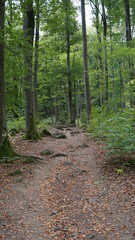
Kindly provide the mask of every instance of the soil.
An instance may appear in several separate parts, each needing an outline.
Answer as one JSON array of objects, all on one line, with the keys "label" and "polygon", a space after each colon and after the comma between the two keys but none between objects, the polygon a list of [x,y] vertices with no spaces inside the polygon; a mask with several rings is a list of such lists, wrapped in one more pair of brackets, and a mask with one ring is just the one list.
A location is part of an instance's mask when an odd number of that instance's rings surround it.
[{"label": "soil", "polygon": [[[20,154],[27,156],[34,156],[34,162],[26,163],[23,158],[18,159],[13,163],[5,163],[0,165],[1,188],[0,193],[0,239],[9,240],[63,240],[67,239],[74,240],[80,239],[81,240],[135,240],[135,172],[133,168],[128,168],[119,174],[115,169],[117,167],[106,159],[105,154],[104,146],[95,141],[90,141],[85,132],[81,129],[71,127],[58,130],[54,128],[49,129],[52,134],[61,133],[66,134],[67,139],[56,139],[50,136],[45,137],[37,142],[21,140],[19,133],[16,137],[11,137],[12,144],[15,151]],[[39,154],[46,150],[52,151],[53,155],[44,155]]]}]

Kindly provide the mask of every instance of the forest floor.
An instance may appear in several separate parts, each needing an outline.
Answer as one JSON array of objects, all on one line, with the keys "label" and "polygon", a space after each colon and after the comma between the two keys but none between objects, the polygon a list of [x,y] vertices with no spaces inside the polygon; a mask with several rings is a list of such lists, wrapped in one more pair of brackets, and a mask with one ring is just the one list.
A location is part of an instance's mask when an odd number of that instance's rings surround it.
[{"label": "forest floor", "polygon": [[[66,128],[59,130],[52,128],[50,130],[52,134],[60,132],[66,134],[67,139],[56,139],[51,136],[45,137],[37,142],[32,142],[24,140],[20,140],[20,134],[11,138],[12,143],[15,151],[23,155],[31,155],[35,157],[33,163],[26,163],[25,160],[19,159],[12,163],[0,164],[0,175],[1,179],[0,198],[0,239],[9,240],[63,240],[67,239],[74,240],[80,239],[81,240],[135,240],[135,172],[133,168],[127,168],[124,172],[119,175],[115,170],[116,166],[110,161],[106,159],[104,150],[102,145],[95,141],[90,141],[83,130],[78,128]],[[52,156],[42,156],[40,153],[46,149],[54,150]]]}]

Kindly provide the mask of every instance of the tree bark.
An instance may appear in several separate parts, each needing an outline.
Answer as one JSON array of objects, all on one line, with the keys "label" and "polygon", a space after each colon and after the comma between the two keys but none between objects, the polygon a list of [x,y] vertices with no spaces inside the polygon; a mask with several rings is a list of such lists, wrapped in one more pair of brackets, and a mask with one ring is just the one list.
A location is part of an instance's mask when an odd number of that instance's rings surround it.
[{"label": "tree bark", "polygon": [[90,95],[89,80],[88,68],[87,53],[87,43],[86,28],[85,11],[85,0],[81,0],[81,7],[82,23],[82,29],[83,45],[83,58],[84,74],[84,78],[85,94],[86,109],[87,117],[87,123],[88,123],[90,119],[91,107]]},{"label": "tree bark", "polygon": [[73,119],[72,106],[72,86],[71,77],[70,56],[70,25],[69,27],[70,21],[70,0],[66,0],[65,5],[66,3],[65,7],[66,13],[66,36],[67,58],[67,66],[68,82],[68,93],[69,109],[69,122],[72,123],[73,123]]},{"label": "tree bark", "polygon": [[107,30],[107,24],[105,11],[104,0],[102,0],[102,17],[103,27],[103,31],[104,47],[104,64],[105,80],[105,99],[108,105],[108,100],[109,96],[108,91],[108,70],[107,55],[107,48],[106,44]]},{"label": "tree bark", "polygon": [[[125,19],[126,29],[126,33],[127,47],[131,47],[132,36],[131,33],[131,27],[130,12],[129,0],[124,0],[125,10]],[[133,107],[134,103],[133,95],[133,91],[132,87],[131,80],[134,79],[134,73],[133,69],[134,69],[133,63],[133,59],[129,58],[129,76],[130,80],[129,78],[130,83],[129,81],[130,87],[130,107]]]},{"label": "tree bark", "polygon": [[34,1],[30,0],[25,3],[26,5],[26,10],[25,14],[23,30],[24,30],[24,36],[26,43],[27,51],[25,51],[24,58],[24,63],[25,67],[27,70],[27,72],[24,78],[25,89],[25,108],[26,126],[26,138],[29,139],[33,139],[38,138],[38,135],[34,118],[33,103],[32,81],[32,70],[33,50],[33,46],[34,26],[34,17],[33,6],[33,2]]},{"label": "tree bark", "polygon": [[35,56],[34,71],[34,91],[33,95],[34,99],[34,112],[36,117],[38,117],[38,98],[37,94],[38,84],[37,78],[38,66],[39,50],[39,0],[36,0],[36,30],[35,45]]},{"label": "tree bark", "polygon": [[130,46],[132,38],[131,35],[131,26],[130,15],[129,4],[129,0],[124,0],[125,8],[125,15],[126,29],[126,34],[127,46]]},{"label": "tree bark", "polygon": [[1,33],[0,42],[0,147],[2,147],[3,143],[3,135],[4,135],[6,131],[5,126],[5,113],[4,115],[5,109],[5,97],[4,80],[4,24],[5,8],[5,1],[1,0],[0,1],[0,35]]},{"label": "tree bark", "polygon": [[96,12],[96,28],[97,34],[99,45],[98,56],[99,62],[100,78],[100,105],[102,108],[103,102],[103,66],[102,57],[101,42],[101,34],[99,28],[99,5],[98,0],[95,1],[96,10],[95,8]]},{"label": "tree bark", "polygon": [[5,95],[4,78],[4,29],[5,11],[5,2],[4,0],[0,0],[0,158],[7,156],[8,157],[12,157],[13,155],[13,151],[10,143],[8,139],[7,130],[6,114],[5,101]]}]

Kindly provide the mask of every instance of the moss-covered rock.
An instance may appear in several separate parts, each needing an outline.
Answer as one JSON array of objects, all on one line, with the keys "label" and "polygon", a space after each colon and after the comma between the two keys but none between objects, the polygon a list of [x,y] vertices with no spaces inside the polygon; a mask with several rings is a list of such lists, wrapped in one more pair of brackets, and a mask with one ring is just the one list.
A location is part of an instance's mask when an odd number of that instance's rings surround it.
[{"label": "moss-covered rock", "polygon": [[62,133],[55,133],[57,134],[53,134],[52,137],[56,139],[67,139],[66,134]]},{"label": "moss-covered rock", "polygon": [[46,149],[39,154],[43,156],[46,155],[48,156],[54,154],[54,151],[53,151],[49,149]]},{"label": "moss-covered rock", "polygon": [[47,129],[43,129],[42,132],[42,136],[51,136],[51,134]]},{"label": "moss-covered rock", "polygon": [[9,140],[8,136],[6,136],[4,141],[2,147],[0,147],[0,158],[7,157],[11,157],[12,158],[14,154],[11,144]]}]

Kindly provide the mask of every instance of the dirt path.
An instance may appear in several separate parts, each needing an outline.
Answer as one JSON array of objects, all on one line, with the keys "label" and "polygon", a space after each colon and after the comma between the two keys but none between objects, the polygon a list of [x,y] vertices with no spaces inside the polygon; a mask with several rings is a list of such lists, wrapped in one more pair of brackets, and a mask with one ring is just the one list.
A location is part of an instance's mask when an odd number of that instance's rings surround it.
[{"label": "dirt path", "polygon": [[[0,199],[0,239],[9,240],[15,239],[18,240],[62,240],[66,239],[77,240],[88,240],[92,239],[97,240],[135,240],[135,181],[133,172],[126,172],[121,177],[105,168],[104,154],[100,145],[89,141],[85,134],[81,129],[73,128],[68,128],[61,131],[57,131],[66,133],[67,139],[56,139],[49,137],[44,138],[36,143],[24,141],[20,141],[18,136],[12,140],[13,144],[15,150],[22,154],[29,155],[34,155],[42,159],[32,164],[24,164],[19,160],[12,164],[0,165],[1,186]],[[40,153],[46,149],[50,149],[54,151],[53,157],[41,156]],[[22,174],[14,176],[8,176],[8,173],[16,169],[21,170]],[[56,156],[55,153],[64,153],[66,156]],[[56,133],[57,129],[51,129],[51,133]]]}]

